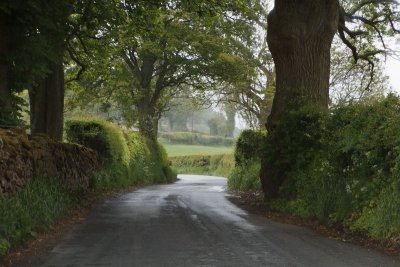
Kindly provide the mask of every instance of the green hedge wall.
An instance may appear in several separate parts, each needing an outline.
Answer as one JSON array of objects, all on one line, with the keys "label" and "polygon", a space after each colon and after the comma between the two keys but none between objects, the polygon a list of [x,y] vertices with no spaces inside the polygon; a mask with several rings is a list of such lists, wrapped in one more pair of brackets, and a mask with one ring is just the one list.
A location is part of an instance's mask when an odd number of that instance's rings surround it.
[{"label": "green hedge wall", "polygon": [[229,146],[233,145],[235,140],[232,138],[223,137],[219,136],[214,136],[200,133],[186,132],[159,132],[159,138],[164,142],[174,144],[185,144],[194,145],[217,146]]},{"label": "green hedge wall", "polygon": [[361,103],[354,103],[332,107],[328,112],[311,107],[304,107],[292,112],[286,116],[269,137],[265,158],[289,179],[281,186],[281,199],[271,204],[281,210],[292,212],[305,217],[314,217],[331,225],[341,225],[348,230],[361,232],[373,238],[395,246],[400,245],[400,101],[396,95],[390,95],[383,99]]},{"label": "green hedge wall", "polygon": [[141,183],[160,183],[169,182],[175,180],[176,176],[170,168],[166,153],[162,146],[136,133],[121,130],[118,126],[101,119],[95,118],[80,118],[66,121],[66,137],[68,141],[78,143],[92,148],[98,151],[99,155],[103,162],[104,167],[102,171],[97,173],[93,179],[93,186],[103,188],[118,187]]}]

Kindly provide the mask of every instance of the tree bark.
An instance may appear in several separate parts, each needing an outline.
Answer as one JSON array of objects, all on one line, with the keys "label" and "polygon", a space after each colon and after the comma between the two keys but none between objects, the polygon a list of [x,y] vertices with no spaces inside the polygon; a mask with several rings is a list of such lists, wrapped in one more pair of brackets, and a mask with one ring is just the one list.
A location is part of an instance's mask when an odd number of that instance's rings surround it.
[{"label": "tree bark", "polygon": [[159,115],[158,117],[156,113],[155,109],[145,98],[137,103],[138,113],[139,116],[138,121],[138,126],[140,134],[152,140],[153,141],[157,141]]},{"label": "tree bark", "polygon": [[31,127],[31,133],[36,134],[43,133],[54,139],[61,141],[63,136],[64,112],[64,76],[63,63],[52,65],[52,72],[35,87],[29,94],[30,101]]},{"label": "tree bark", "polygon": [[10,108],[11,102],[5,100],[10,99],[11,95],[11,65],[9,59],[11,52],[11,44],[12,40],[11,31],[11,26],[9,22],[9,16],[0,11],[0,35],[2,39],[0,43],[0,96],[3,100],[2,102],[5,107],[0,107],[1,109],[6,108],[4,109]]},{"label": "tree bark", "polygon": [[[328,107],[329,95],[330,51],[333,38],[338,28],[339,8],[338,0],[275,0],[275,5],[268,18],[267,41],[276,67],[276,92],[270,115],[267,122],[268,131],[272,131],[294,101],[300,101],[304,104],[312,104]],[[264,163],[262,167],[261,178],[263,190],[267,199],[278,197],[279,188],[286,177],[274,177],[273,173],[280,173],[272,171],[273,166],[269,166]]]},{"label": "tree bark", "polygon": [[227,103],[225,108],[225,112],[227,117],[226,126],[226,136],[229,137],[233,137],[234,135],[235,127],[236,123],[235,119],[236,115],[236,110],[234,105],[229,103]]},{"label": "tree bark", "polygon": [[271,70],[265,67],[263,71],[267,79],[265,91],[263,97],[259,103],[259,107],[260,111],[257,115],[257,117],[259,124],[260,129],[262,129],[266,127],[268,118],[271,113],[272,105],[276,89],[276,85],[275,70]]},{"label": "tree bark", "polygon": [[315,104],[327,107],[329,100],[330,49],[334,35],[338,29],[339,8],[339,4],[337,0],[305,0],[299,1],[291,0],[276,0],[274,9],[270,13],[268,17],[268,30],[267,41],[275,64],[276,72],[276,92],[271,113],[268,120],[268,128],[272,129],[280,119],[285,112],[289,104],[294,100],[301,100],[307,103]]}]

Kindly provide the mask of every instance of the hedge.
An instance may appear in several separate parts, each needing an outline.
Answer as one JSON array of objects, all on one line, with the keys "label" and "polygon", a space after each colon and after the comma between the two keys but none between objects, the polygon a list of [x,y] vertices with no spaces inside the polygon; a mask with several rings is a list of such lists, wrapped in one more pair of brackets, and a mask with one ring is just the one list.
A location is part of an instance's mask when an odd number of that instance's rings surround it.
[{"label": "hedge", "polygon": [[265,142],[266,136],[266,131],[259,131],[248,129],[242,131],[237,140],[235,146],[234,159],[235,157],[235,165],[241,165],[246,163],[247,161],[251,161],[255,159],[260,159]]},{"label": "hedge", "polygon": [[330,225],[340,225],[349,231],[362,232],[374,239],[380,240],[391,245],[400,246],[400,97],[389,95],[384,99],[361,103],[353,103],[333,107],[326,111],[313,107],[304,107],[289,113],[268,137],[265,159],[280,171],[280,175],[287,177],[286,181],[281,187],[281,198],[270,205],[275,208],[291,212],[304,217],[314,217]]},{"label": "hedge", "polygon": [[186,132],[160,132],[159,135],[160,140],[166,143],[177,144],[201,145],[210,146],[229,146],[233,145],[235,140],[232,138],[223,137],[219,136],[214,136],[200,133]]},{"label": "hedge", "polygon": [[170,167],[165,150],[161,145],[150,140],[142,136],[138,133],[122,131],[118,126],[104,120],[96,118],[80,118],[66,121],[66,137],[68,141],[78,143],[95,149],[98,153],[104,164],[104,168],[93,177],[93,186],[103,188],[118,187],[141,183],[163,183],[175,180],[176,176]]}]

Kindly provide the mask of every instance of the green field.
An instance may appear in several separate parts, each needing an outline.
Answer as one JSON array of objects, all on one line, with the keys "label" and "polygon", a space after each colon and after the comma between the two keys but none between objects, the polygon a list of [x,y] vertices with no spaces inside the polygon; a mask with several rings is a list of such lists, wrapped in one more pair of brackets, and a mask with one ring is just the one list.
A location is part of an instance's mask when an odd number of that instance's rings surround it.
[{"label": "green field", "polygon": [[190,155],[206,155],[225,154],[229,154],[233,153],[233,147],[217,146],[210,146],[192,145],[170,144],[163,144],[167,152],[169,157],[183,156]]}]

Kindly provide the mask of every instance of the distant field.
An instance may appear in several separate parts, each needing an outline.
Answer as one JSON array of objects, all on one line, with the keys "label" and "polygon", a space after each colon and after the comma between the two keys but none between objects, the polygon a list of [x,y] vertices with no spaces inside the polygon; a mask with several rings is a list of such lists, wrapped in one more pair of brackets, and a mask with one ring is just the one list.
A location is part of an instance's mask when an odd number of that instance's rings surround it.
[{"label": "distant field", "polygon": [[224,154],[228,154],[233,153],[233,147],[229,147],[209,146],[191,145],[169,144],[163,144],[163,145],[167,151],[169,157],[183,156],[190,155],[207,155]]}]

